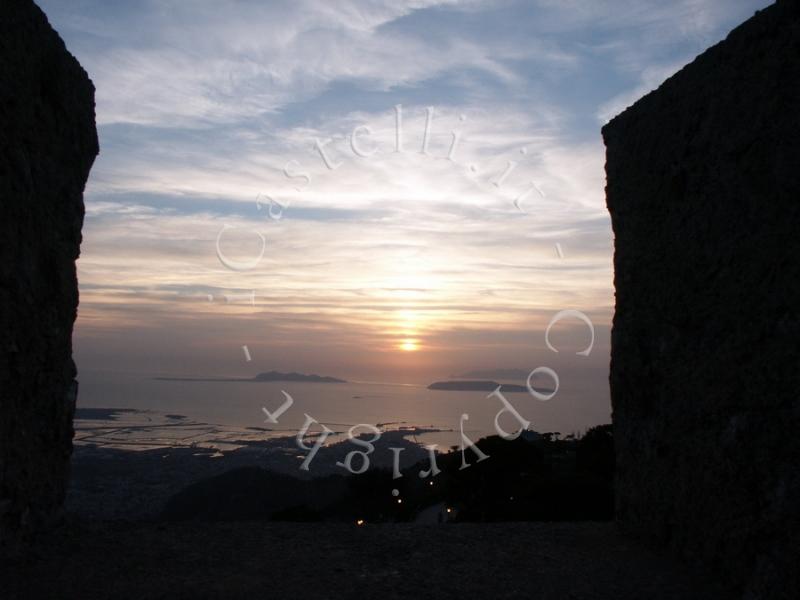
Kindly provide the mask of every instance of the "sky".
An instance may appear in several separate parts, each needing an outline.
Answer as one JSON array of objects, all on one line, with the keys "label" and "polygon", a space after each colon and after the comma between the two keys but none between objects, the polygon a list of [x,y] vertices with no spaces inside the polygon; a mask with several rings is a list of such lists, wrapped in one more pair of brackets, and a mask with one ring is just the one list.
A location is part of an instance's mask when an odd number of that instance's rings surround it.
[{"label": "sky", "polygon": [[589,329],[581,319],[567,318],[554,325],[550,342],[581,366],[575,372],[602,387],[607,377],[613,299],[613,238],[604,200],[602,125],[769,2],[749,0],[619,0],[437,1],[71,0],[38,0],[41,7],[95,83],[100,153],[87,184],[83,246],[78,271],[81,298],[74,342],[77,368],[164,375],[251,375],[262,370],[297,370],[365,380],[420,381],[475,369],[532,368],[556,359],[543,334],[554,315],[569,308],[586,314],[596,329],[596,342],[589,357],[574,356],[588,344]]}]

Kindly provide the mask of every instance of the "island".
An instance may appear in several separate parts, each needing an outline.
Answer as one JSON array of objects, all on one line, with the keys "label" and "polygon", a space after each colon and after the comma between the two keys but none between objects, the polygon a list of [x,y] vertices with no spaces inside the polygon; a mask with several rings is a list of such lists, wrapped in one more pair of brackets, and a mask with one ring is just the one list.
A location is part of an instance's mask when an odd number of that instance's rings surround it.
[{"label": "island", "polygon": [[275,371],[261,372],[252,378],[235,378],[213,377],[198,378],[184,377],[157,377],[153,379],[164,381],[225,382],[299,382],[324,383],[347,383],[345,380],[333,377],[299,373],[294,372],[286,373]]},{"label": "island", "polygon": [[526,380],[531,369],[509,368],[497,368],[495,369],[478,369],[451,376],[455,378],[470,380],[489,379]]},{"label": "island", "polygon": [[289,381],[304,382],[327,383],[346,383],[346,381],[338,378],[313,374],[308,375],[294,372],[288,373],[282,373],[277,371],[261,372],[254,379],[257,381]]},{"label": "island", "polygon": [[434,390],[457,391],[483,391],[492,392],[499,387],[501,392],[515,393],[528,391],[525,386],[513,384],[501,384],[497,382],[488,380],[458,380],[454,381],[445,381],[435,382],[429,385],[427,389]]}]

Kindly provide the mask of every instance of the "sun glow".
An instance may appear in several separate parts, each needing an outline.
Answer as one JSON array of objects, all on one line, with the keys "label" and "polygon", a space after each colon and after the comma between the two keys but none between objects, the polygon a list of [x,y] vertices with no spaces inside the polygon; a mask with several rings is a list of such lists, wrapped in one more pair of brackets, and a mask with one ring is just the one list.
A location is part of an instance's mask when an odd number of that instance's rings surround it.
[{"label": "sun glow", "polygon": [[400,349],[407,352],[411,352],[415,351],[419,349],[418,343],[415,340],[405,339],[399,346]]}]

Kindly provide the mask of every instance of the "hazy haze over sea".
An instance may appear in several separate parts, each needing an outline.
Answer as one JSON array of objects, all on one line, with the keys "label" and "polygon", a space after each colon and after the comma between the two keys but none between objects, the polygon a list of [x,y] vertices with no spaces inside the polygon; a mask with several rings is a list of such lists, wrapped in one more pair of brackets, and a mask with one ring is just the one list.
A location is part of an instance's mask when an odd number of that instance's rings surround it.
[{"label": "hazy haze over sea", "polygon": [[[123,374],[88,370],[81,373],[79,408],[128,408],[183,415],[193,421],[231,427],[263,427],[273,430],[263,435],[293,436],[303,424],[306,413],[338,432],[358,423],[390,426],[420,426],[452,431],[421,436],[419,441],[447,446],[457,444],[460,414],[467,413],[469,417],[464,429],[473,438],[494,434],[494,418],[502,406],[496,398],[487,398],[486,392],[442,391],[427,390],[425,384],[362,383],[251,382],[163,381],[144,374]],[[565,434],[582,431],[591,426],[610,421],[606,388],[587,389],[587,379],[603,379],[603,370],[598,370],[598,377],[562,378],[557,396],[544,403],[525,393],[507,393],[506,397],[525,418],[531,421],[531,429],[541,432],[558,431]],[[262,406],[273,411],[284,402],[283,389],[294,398],[294,405],[279,418],[278,425],[266,424]],[[499,423],[511,432],[518,427],[513,417],[504,416]]]}]

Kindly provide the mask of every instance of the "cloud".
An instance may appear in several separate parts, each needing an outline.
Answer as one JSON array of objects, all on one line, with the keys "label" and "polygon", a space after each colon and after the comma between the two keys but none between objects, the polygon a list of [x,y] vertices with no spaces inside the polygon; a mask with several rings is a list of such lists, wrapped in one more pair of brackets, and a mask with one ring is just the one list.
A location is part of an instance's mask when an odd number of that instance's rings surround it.
[{"label": "cloud", "polygon": [[456,36],[433,42],[401,30],[386,30],[382,27],[413,12],[439,6],[454,6],[455,2],[340,2],[335,9],[325,2],[282,2],[272,3],[238,2],[226,8],[219,2],[200,1],[189,4],[169,2],[139,2],[139,10],[127,12],[123,23],[106,13],[106,18],[64,18],[69,30],[80,34],[75,50],[97,85],[98,120],[99,124],[125,123],[201,127],[210,123],[232,123],[242,119],[273,114],[284,106],[321,93],[332,81],[355,80],[372,89],[386,90],[399,85],[414,85],[458,66],[478,69],[509,82],[516,76],[480,44]]},{"label": "cloud", "polygon": [[[389,369],[388,357],[400,337],[413,334],[430,353],[427,369],[478,367],[490,352],[505,359],[522,353],[524,335],[542,329],[549,315],[566,307],[585,310],[607,328],[612,308],[612,237],[604,200],[604,153],[597,124],[635,100],[763,2],[710,0],[486,1],[218,1],[139,0],[124,2],[42,0],[43,8],[96,82],[101,149],[86,192],[87,213],[79,272],[82,295],[77,331],[81,356],[135,355],[139,366],[184,365],[179,345],[192,345],[192,359],[208,365],[247,337],[262,356],[306,360],[308,371],[337,364],[331,356],[344,354],[364,361],[365,369]],[[242,261],[259,255],[261,234],[266,250],[256,269],[236,273],[223,267],[215,249]],[[396,153],[396,105],[402,103],[403,153]],[[282,219],[270,219],[268,195],[283,206]],[[354,130],[363,148],[376,154],[360,157],[350,144]],[[426,109],[435,107],[425,154]],[[322,143],[336,169],[328,168],[314,144]],[[158,362],[144,357],[147,349],[160,352]],[[228,299],[252,293],[251,303]],[[134,339],[130,351],[115,338]],[[306,177],[286,177],[286,166]]]},{"label": "cloud", "polygon": [[639,99],[657,88],[667,79],[679,71],[685,64],[684,60],[676,63],[645,68],[640,75],[640,82],[637,86],[618,95],[601,105],[597,112],[597,117],[600,123],[606,123],[632,105]]}]

